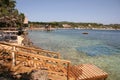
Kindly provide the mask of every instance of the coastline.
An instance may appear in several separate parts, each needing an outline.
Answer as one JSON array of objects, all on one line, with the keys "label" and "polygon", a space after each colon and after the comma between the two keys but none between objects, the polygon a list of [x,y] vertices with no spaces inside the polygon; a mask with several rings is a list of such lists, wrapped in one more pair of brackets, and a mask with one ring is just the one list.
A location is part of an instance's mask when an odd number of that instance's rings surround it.
[{"label": "coastline", "polygon": [[[51,28],[50,31],[55,30],[69,30],[73,29],[78,30],[120,30],[120,29],[115,29],[111,28],[113,29],[109,28],[105,29],[106,28],[91,28],[93,29],[87,28]],[[46,29],[44,28],[30,28],[27,30],[35,30],[46,31]]]}]

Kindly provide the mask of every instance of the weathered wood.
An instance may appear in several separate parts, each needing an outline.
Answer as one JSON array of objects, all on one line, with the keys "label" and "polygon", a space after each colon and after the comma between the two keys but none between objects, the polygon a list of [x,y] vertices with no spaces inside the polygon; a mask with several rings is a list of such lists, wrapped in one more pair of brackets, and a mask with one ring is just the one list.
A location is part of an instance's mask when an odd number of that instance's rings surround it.
[{"label": "weathered wood", "polygon": [[[30,72],[33,70],[43,70],[47,71],[49,76],[51,80],[61,80],[59,79],[66,80],[103,80],[107,78],[108,76],[108,74],[100,69],[94,65],[90,64],[86,64],[76,65],[72,66],[70,61],[66,60],[62,60],[57,58],[45,56],[31,53],[32,50],[37,52],[36,49],[28,48],[24,47],[26,48],[19,46],[21,47],[14,45],[12,45],[8,44],[7,46],[5,45],[6,43],[3,46],[2,44],[2,49],[4,49],[3,51],[8,52],[9,55],[8,56],[4,56],[5,59],[11,58],[12,59],[14,58],[14,62],[13,59],[11,62],[9,61],[2,60],[2,54],[0,54],[0,62],[2,61],[2,63],[5,62],[4,66],[9,66],[11,69],[11,63],[15,64],[15,63],[17,64],[13,66],[11,70],[15,72],[13,73],[16,74]],[[24,51],[26,50],[30,50],[28,49],[33,49],[29,52],[30,51]],[[43,52],[44,52],[44,50],[37,50]],[[47,51],[45,51],[47,54],[51,54],[52,53],[47,53]],[[14,56],[10,56],[12,55],[13,52],[14,54]],[[20,49],[22,49],[20,50],[18,51],[16,50]],[[22,51],[21,51],[23,49],[26,49]],[[13,46],[13,50],[12,48]],[[0,50],[1,51],[3,50]]]},{"label": "weathered wood", "polygon": [[[16,54],[16,60],[20,60],[21,62],[21,66],[23,66],[32,68],[37,69],[41,69],[45,68],[43,69],[50,71],[48,72],[52,72],[52,74],[58,73],[56,74],[60,76],[59,74],[61,73],[62,75],[67,76],[67,79],[69,80],[69,75],[68,77],[69,73],[68,75],[69,70],[68,72],[69,69],[66,69],[65,71],[64,67],[69,68],[68,64],[69,65],[70,65],[70,61],[58,59],[48,57],[35,54],[31,54],[26,52],[17,52],[15,51]],[[26,58],[26,60],[22,62],[22,60],[18,59],[17,58],[20,58],[19,56],[23,57],[22,58]],[[18,65],[17,63],[16,65]]]},{"label": "weathered wood", "polygon": [[67,65],[67,80],[69,80],[70,68],[70,63],[67,63],[68,67]]},{"label": "weathered wood", "polygon": [[[12,52],[12,66],[14,67],[16,62],[15,59],[15,54],[16,53]],[[15,51],[15,46],[13,46],[13,51]]]},{"label": "weathered wood", "polygon": [[5,46],[4,49],[5,47],[12,48],[14,45],[17,51],[22,51],[32,53],[44,55],[44,56],[56,58],[60,58],[60,54],[59,53],[46,50],[42,49],[37,49],[28,47],[22,46],[17,45],[4,42],[0,42],[0,45]]},{"label": "weathered wood", "polygon": [[83,65],[78,65],[78,68],[81,69],[82,69],[82,73],[78,78],[78,80],[82,80],[80,79],[85,80],[94,80],[101,79],[99,80],[104,79],[106,79],[108,76],[108,74],[100,69],[94,65],[90,64],[81,64]]}]

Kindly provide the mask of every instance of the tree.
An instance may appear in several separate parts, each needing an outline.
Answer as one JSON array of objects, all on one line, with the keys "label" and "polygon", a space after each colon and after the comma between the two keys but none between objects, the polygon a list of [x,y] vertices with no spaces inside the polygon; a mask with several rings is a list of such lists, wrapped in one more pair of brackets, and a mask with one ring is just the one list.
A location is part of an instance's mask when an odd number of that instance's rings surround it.
[{"label": "tree", "polygon": [[16,1],[15,0],[0,0],[0,23],[2,27],[12,27],[21,26],[23,23],[24,18],[24,14],[23,13],[19,13],[17,9],[15,9],[16,3]]}]

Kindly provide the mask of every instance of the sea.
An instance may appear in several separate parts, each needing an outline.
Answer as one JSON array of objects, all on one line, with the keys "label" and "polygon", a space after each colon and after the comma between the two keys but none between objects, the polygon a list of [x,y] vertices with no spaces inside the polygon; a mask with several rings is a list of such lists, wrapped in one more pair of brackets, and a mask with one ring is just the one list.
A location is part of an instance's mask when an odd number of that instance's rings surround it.
[{"label": "sea", "polygon": [[[61,59],[69,60],[71,61],[73,65],[86,64],[93,64],[97,66],[105,71],[109,74],[109,76],[107,80],[119,80],[120,78],[120,42],[120,30],[88,30],[70,29],[60,29],[51,31],[46,31],[36,30],[28,31],[28,36],[30,39],[34,44],[35,45],[41,48],[56,52],[60,53],[61,57]],[[84,33],[89,33],[87,34],[82,34]]]}]

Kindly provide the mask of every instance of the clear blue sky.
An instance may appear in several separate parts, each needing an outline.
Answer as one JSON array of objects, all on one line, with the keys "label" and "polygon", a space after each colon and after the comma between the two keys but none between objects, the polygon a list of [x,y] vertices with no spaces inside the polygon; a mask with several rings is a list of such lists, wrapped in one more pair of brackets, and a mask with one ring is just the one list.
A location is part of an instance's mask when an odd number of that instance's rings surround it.
[{"label": "clear blue sky", "polygon": [[93,22],[107,24],[120,24],[120,0],[16,0],[17,3],[16,4],[17,6],[16,7],[20,12],[25,13],[26,16],[28,17],[29,21],[35,21],[44,22],[61,21],[79,22]]}]

